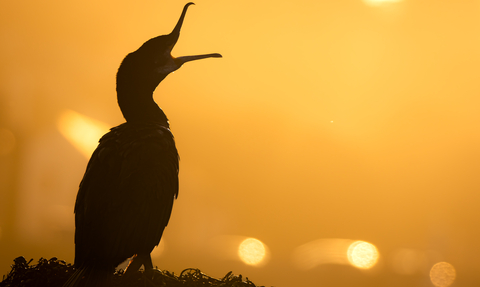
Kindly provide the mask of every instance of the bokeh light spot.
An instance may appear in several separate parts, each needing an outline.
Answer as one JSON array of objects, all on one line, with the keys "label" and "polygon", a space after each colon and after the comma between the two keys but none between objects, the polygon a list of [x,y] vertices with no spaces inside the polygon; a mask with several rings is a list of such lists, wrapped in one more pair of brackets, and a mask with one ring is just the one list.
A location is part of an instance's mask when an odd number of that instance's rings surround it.
[{"label": "bokeh light spot", "polygon": [[446,287],[451,285],[454,281],[456,277],[456,271],[454,267],[450,264],[446,262],[440,262],[436,264],[431,268],[430,273],[430,277],[431,281],[435,286],[440,287]]},{"label": "bokeh light spot", "polygon": [[245,263],[249,265],[256,265],[260,263],[264,259],[266,254],[266,250],[264,244],[260,240],[252,238],[248,238],[240,243],[238,250],[238,254],[241,260]]},{"label": "bokeh light spot", "polygon": [[102,122],[70,110],[65,110],[61,115],[58,121],[57,126],[62,135],[87,158],[89,158],[96,147],[101,136],[109,130],[108,125]]},{"label": "bokeh light spot", "polygon": [[374,266],[378,259],[378,252],[376,248],[373,244],[367,242],[361,241],[356,241],[349,246],[347,253],[348,259],[351,264],[356,267],[363,269],[368,269]]}]

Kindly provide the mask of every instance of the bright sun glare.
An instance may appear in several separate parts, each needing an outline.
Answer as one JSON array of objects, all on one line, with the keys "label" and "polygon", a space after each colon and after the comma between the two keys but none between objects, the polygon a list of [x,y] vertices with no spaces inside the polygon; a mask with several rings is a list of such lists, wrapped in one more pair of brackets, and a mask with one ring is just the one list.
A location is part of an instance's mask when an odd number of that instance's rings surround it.
[{"label": "bright sun glare", "polygon": [[107,132],[109,128],[107,124],[70,110],[65,110],[61,115],[57,123],[57,126],[62,135],[88,159],[98,144],[98,141],[103,134]]},{"label": "bright sun glare", "polygon": [[365,3],[372,6],[378,6],[385,3],[393,3],[402,1],[400,0],[364,0]]},{"label": "bright sun glare", "polygon": [[260,263],[264,259],[266,254],[266,250],[264,244],[259,240],[252,238],[248,238],[240,243],[238,250],[238,254],[241,260],[245,263],[249,265],[256,265]]},{"label": "bright sun glare", "polygon": [[351,244],[348,249],[347,254],[349,262],[354,266],[363,269],[368,269],[374,266],[378,259],[378,252],[376,248],[373,244],[367,242],[361,241],[356,241]]}]

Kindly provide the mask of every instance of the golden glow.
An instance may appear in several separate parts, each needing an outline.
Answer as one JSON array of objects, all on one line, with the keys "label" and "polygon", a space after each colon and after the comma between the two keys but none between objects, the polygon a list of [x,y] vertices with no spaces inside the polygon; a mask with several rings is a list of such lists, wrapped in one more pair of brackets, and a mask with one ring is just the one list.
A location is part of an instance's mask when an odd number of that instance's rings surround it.
[{"label": "golden glow", "polygon": [[357,241],[352,243],[349,248],[347,252],[348,259],[351,264],[356,267],[364,269],[369,269],[375,265],[378,259],[378,252],[376,248],[373,244],[367,242],[361,241]]},{"label": "golden glow", "polygon": [[296,266],[301,269],[308,270],[320,265],[327,264],[335,264],[348,265],[347,252],[349,247],[354,241],[350,239],[332,238],[322,238],[304,244],[296,248],[293,254],[293,261]]},{"label": "golden glow", "polygon": [[0,156],[9,154],[14,148],[16,142],[15,137],[11,131],[7,129],[3,128],[0,128]]},{"label": "golden glow", "polygon": [[[480,1],[379,1],[355,0],[351,1],[200,1],[189,8],[180,39],[171,54],[178,56],[219,52],[224,58],[193,61],[166,78],[155,91],[154,98],[168,116],[180,155],[180,193],[164,236],[168,240],[157,266],[178,271],[190,266],[202,268],[205,256],[211,258],[203,271],[221,277],[231,268],[264,286],[432,286],[429,273],[435,262],[448,261],[457,269],[458,277],[451,286],[478,286],[478,271],[480,224],[471,218],[480,218],[478,184],[480,128],[480,36]],[[123,58],[150,38],[171,32],[186,1],[0,1],[2,44],[0,48],[0,127],[12,131],[16,144],[7,156],[0,156],[0,212],[1,240],[0,276],[9,273],[13,258],[22,254],[36,260],[52,249],[57,257],[73,263],[73,205],[87,159],[101,135],[91,137],[89,150],[81,154],[57,127],[66,108],[113,125],[124,121],[116,100],[115,75]],[[242,263],[237,250],[248,234],[265,242],[267,256],[258,266],[271,259],[257,282],[258,268]],[[348,262],[347,249],[356,239],[374,243],[380,256],[372,269],[359,269]],[[66,206],[69,217],[59,222],[56,206]],[[338,272],[322,272],[339,269],[344,276],[338,281]],[[237,263],[248,270],[236,270]],[[398,253],[396,248],[411,248]]]},{"label": "golden glow", "polygon": [[256,265],[264,260],[266,254],[266,250],[264,244],[260,240],[252,238],[247,238],[240,244],[238,250],[238,254],[241,260],[245,263],[249,265]]},{"label": "golden glow", "polygon": [[165,249],[165,240],[162,238],[159,244],[155,247],[151,253],[151,256],[153,260],[160,257],[164,251]]},{"label": "golden glow", "polygon": [[423,252],[413,249],[403,248],[397,250],[392,253],[391,260],[392,267],[395,272],[399,274],[407,275],[411,275],[422,270],[427,263],[427,255]]},{"label": "golden glow", "polygon": [[101,136],[107,132],[109,128],[107,124],[81,114],[71,110],[65,110],[61,115],[57,123],[57,126],[62,135],[78,150],[86,157],[89,158],[96,147]]},{"label": "golden glow", "polygon": [[436,264],[431,268],[430,273],[430,277],[431,281],[435,286],[440,287],[446,287],[451,285],[454,281],[456,277],[456,271],[454,267],[450,264],[446,262],[440,262]]},{"label": "golden glow", "polygon": [[367,4],[373,6],[378,6],[382,4],[389,3],[394,3],[402,1],[400,0],[362,0]]}]

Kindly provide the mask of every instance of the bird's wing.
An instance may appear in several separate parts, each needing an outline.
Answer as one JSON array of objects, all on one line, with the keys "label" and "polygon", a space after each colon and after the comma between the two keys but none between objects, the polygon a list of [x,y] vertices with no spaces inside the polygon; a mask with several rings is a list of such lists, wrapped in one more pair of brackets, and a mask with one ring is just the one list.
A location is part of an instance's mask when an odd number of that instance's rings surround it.
[{"label": "bird's wing", "polygon": [[166,128],[155,126],[133,126],[125,124],[114,129],[102,138],[88,165],[87,170],[80,186],[75,208],[76,226],[76,264],[81,264],[83,258],[109,258],[117,265],[127,258],[139,253],[149,253],[160,241],[163,231],[169,220],[174,200],[178,193],[178,155],[171,132]]}]

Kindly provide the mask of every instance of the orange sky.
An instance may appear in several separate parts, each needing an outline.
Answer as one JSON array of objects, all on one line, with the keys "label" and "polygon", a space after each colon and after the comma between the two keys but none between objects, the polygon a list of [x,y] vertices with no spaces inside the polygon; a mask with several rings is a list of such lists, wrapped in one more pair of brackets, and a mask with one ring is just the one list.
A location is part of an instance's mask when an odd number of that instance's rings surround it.
[{"label": "orange sky", "polygon": [[[202,1],[189,9],[174,56],[219,52],[224,58],[188,63],[161,83],[154,96],[169,118],[181,158],[181,190],[164,237],[164,252],[153,262],[160,268],[177,272],[192,266],[219,278],[231,270],[249,277],[255,283],[268,286],[428,286],[430,267],[443,260],[455,266],[458,275],[454,287],[479,285],[478,264],[480,164],[480,1],[403,0],[375,5],[359,0],[312,1]],[[112,126],[124,122],[115,99],[115,73],[124,56],[152,37],[171,32],[185,3],[176,1],[1,1],[0,8],[0,139],[15,138],[15,146],[7,152],[6,144],[0,144],[0,273],[6,274],[13,259],[20,254],[28,258],[57,257],[73,263],[73,203],[87,160],[58,130],[58,121],[67,109]],[[377,265],[367,271],[331,262],[306,270],[295,265],[295,250],[310,242],[330,242],[331,238],[368,241],[376,246],[380,255]],[[269,261],[259,267],[245,265],[238,258],[218,256],[231,251],[211,247],[223,236],[259,238],[268,248]],[[415,258],[403,274],[396,263],[406,249]]]}]

